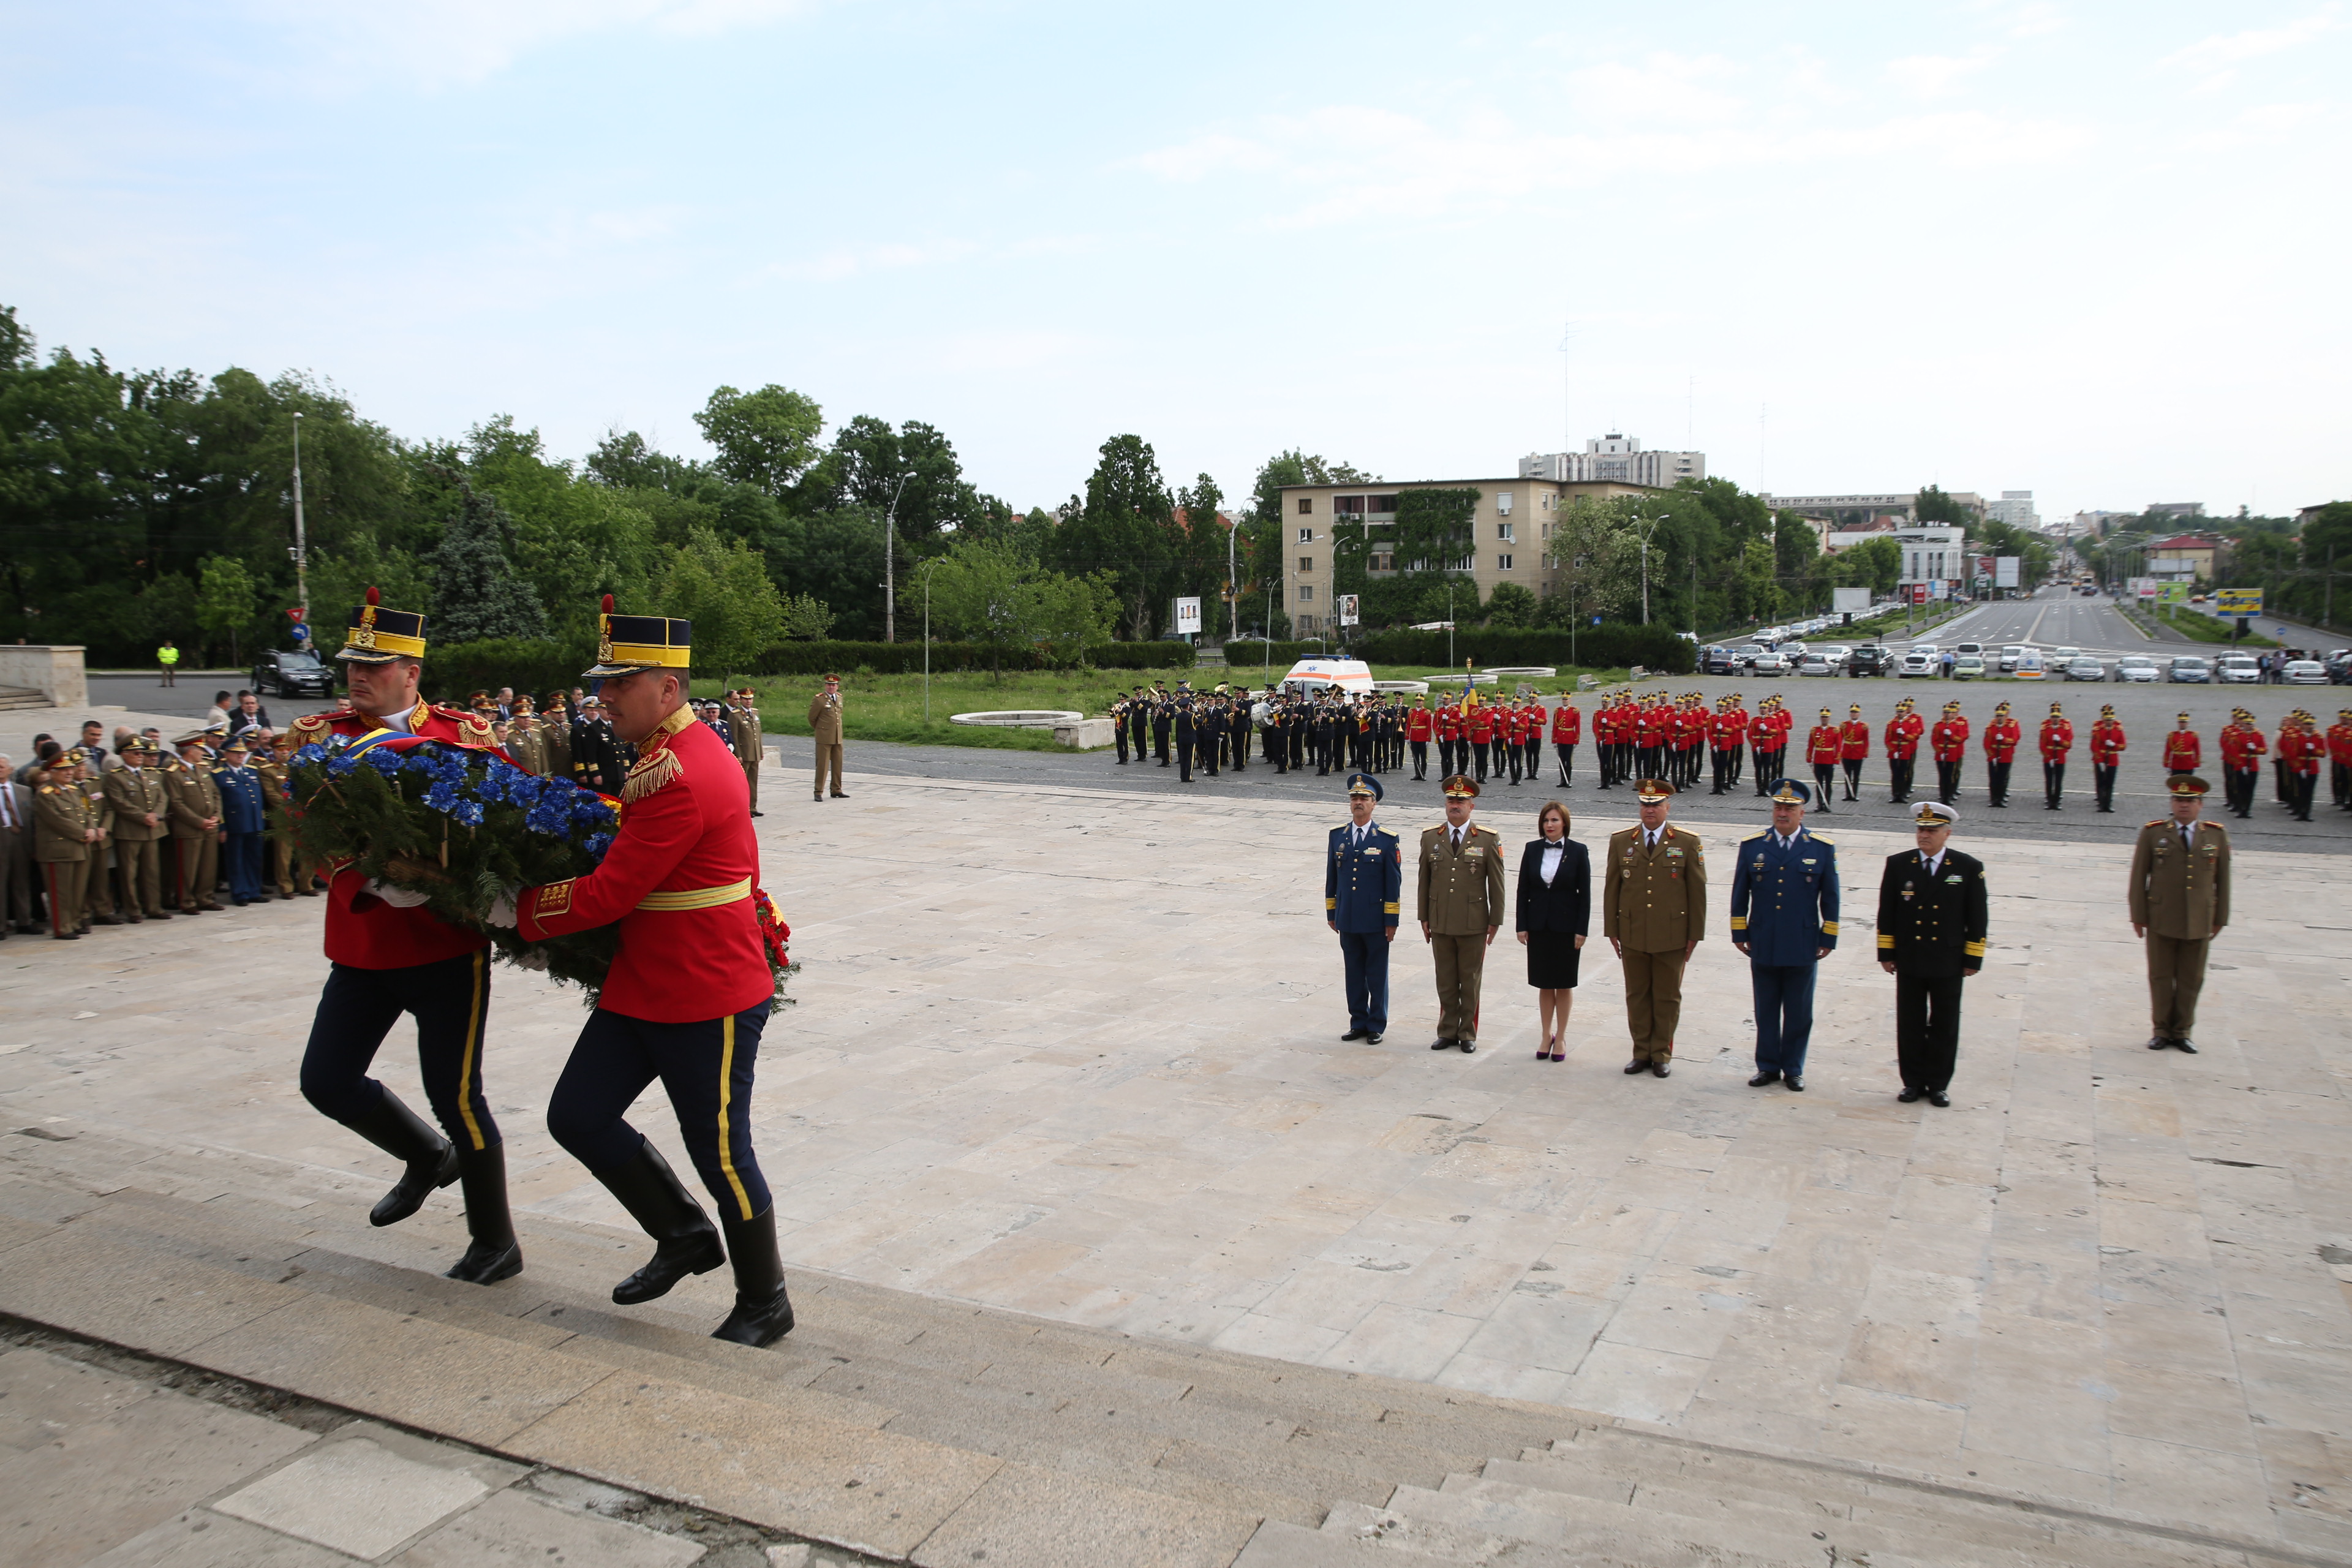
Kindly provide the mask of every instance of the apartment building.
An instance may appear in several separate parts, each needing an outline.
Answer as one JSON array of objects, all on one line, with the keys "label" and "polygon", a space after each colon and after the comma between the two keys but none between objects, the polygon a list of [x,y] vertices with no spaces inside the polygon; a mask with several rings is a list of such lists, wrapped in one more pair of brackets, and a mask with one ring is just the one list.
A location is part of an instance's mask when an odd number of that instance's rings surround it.
[{"label": "apartment building", "polygon": [[[1554,518],[1578,495],[1602,498],[1656,494],[1663,488],[1614,481],[1574,482],[1517,477],[1372,484],[1286,487],[1281,493],[1286,541],[1282,600],[1297,637],[1332,636],[1339,626],[1333,595],[1332,527],[1339,521],[1361,521],[1366,529],[1369,578],[1391,579],[1399,570],[1392,546],[1399,495],[1414,490],[1471,489],[1479,492],[1464,554],[1435,569],[1458,574],[1486,598],[1500,582],[1517,583],[1540,597],[1560,574],[1549,549]],[[1392,547],[1382,549],[1384,532]]]},{"label": "apartment building", "polygon": [[1612,432],[1600,437],[1587,439],[1584,451],[1528,455],[1518,461],[1519,477],[1569,482],[1617,481],[1665,489],[1684,479],[1697,480],[1706,479],[1706,459],[1703,451],[1643,450],[1641,439]]}]

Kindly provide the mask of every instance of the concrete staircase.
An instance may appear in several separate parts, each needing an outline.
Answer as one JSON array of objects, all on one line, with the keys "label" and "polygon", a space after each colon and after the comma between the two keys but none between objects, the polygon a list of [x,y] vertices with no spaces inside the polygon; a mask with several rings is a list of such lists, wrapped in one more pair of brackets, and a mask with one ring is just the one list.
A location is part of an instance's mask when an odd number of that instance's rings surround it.
[{"label": "concrete staircase", "polygon": [[31,689],[0,686],[0,711],[27,710],[37,709],[47,710],[54,706],[40,691]]},{"label": "concrete staircase", "polygon": [[614,1309],[607,1291],[647,1250],[635,1233],[523,1213],[524,1276],[485,1290],[438,1278],[466,1243],[453,1189],[404,1226],[376,1231],[364,1219],[383,1182],[245,1153],[152,1144],[97,1130],[49,1123],[0,1135],[0,1313],[895,1563],[1320,1568],[1322,1564],[1712,1565],[1727,1568],[2081,1563],[2088,1568],[2321,1563],[2329,1559],[1798,1457],[1738,1453],[1579,1413],[1089,1330],[800,1271],[792,1276],[801,1326],[780,1346],[756,1352],[708,1339],[730,1296],[724,1270],[646,1309]]}]

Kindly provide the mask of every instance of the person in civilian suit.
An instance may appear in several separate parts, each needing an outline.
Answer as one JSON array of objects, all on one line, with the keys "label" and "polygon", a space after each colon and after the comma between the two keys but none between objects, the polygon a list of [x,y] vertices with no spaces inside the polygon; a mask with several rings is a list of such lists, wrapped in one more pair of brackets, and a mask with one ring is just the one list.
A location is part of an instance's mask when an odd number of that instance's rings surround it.
[{"label": "person in civilian suit", "polygon": [[1987,945],[1988,901],[1984,867],[1975,858],[1948,847],[1957,810],[1939,802],[1924,802],[1915,818],[1916,848],[1889,857],[1883,874],[1877,910],[1877,952],[1883,970],[1895,976],[1898,1066],[1905,1088],[1897,1098],[1907,1104],[1924,1096],[1936,1107],[1949,1106],[1947,1090],[1955,1068],[1964,980],[1979,973]]},{"label": "person in civilian suit", "polygon": [[1400,921],[1402,878],[1400,840],[1373,821],[1374,808],[1384,794],[1378,779],[1360,771],[1348,779],[1350,824],[1331,829],[1327,845],[1326,921],[1340,938],[1350,1027],[1341,1039],[1380,1043],[1387,1025],[1390,952]]},{"label": "person in civilian suit", "polygon": [[[522,1259],[510,1221],[502,1142],[487,1100],[482,1067],[490,989],[488,938],[480,931],[443,921],[423,907],[425,896],[362,877],[352,864],[331,867],[323,943],[330,966],[300,1068],[300,1087],[308,1103],[405,1164],[403,1176],[370,1213],[371,1224],[386,1226],[414,1215],[435,1190],[461,1182],[470,1246],[446,1277],[486,1286],[520,1272]],[[299,718],[289,731],[299,746],[390,731],[459,746],[488,747],[491,739],[489,721],[457,709],[427,705],[417,695],[426,642],[423,615],[383,608],[373,587],[350,616],[348,640],[337,657],[347,668],[350,709]],[[440,1132],[366,1072],[404,1012],[415,1019],[420,1077]]]},{"label": "person in civilian suit", "polygon": [[1819,961],[1834,950],[1838,934],[1840,889],[1834,844],[1802,826],[1811,791],[1801,782],[1782,779],[1772,789],[1773,826],[1743,841],[1738,853],[1730,901],[1730,926],[1734,945],[1749,957],[1756,1026],[1754,1088],[1780,1081],[1800,1093],[1811,1032]]},{"label": "person in civilian suit", "polygon": [[1591,872],[1588,847],[1569,838],[1570,815],[1564,804],[1552,800],[1538,810],[1538,837],[1524,847],[1517,888],[1515,927],[1519,943],[1528,950],[1528,984],[1538,989],[1541,1034],[1537,1060],[1564,1061],[1564,1036],[1579,977],[1580,951],[1588,937],[1591,905]]},{"label": "person in civilian suit", "polygon": [[233,737],[223,750],[224,764],[214,775],[221,793],[224,859],[233,903],[240,908],[265,898],[261,879],[263,836],[268,826],[260,777],[247,765],[249,748],[241,737]]},{"label": "person in civilian suit", "polygon": [[[638,747],[638,760],[623,784],[621,826],[601,866],[588,875],[520,890],[489,917],[531,941],[617,923],[618,946],[607,980],[550,1098],[549,1129],[656,1240],[655,1257],[612,1292],[618,1304],[658,1299],[685,1278],[733,1262],[735,1305],[712,1337],[759,1348],[790,1331],[794,1322],[779,1255],[772,1196],[751,1144],[755,1059],[775,990],[754,889],[760,866],[745,776],[738,762],[686,703],[691,626],[682,618],[613,615],[611,596],[604,599],[598,663],[593,668],[620,737]],[[693,1163],[719,1210],[718,1229],[652,1143],[625,1120],[630,1106],[657,1079],[665,1088]]]}]

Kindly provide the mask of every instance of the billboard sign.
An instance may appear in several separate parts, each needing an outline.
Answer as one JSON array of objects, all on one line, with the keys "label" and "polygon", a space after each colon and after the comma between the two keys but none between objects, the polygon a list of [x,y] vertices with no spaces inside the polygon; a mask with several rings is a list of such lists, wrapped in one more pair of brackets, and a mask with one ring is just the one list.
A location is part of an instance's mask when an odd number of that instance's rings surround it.
[{"label": "billboard sign", "polygon": [[1174,628],[1180,635],[1198,635],[1202,629],[1202,599],[1197,596],[1177,598],[1174,602]]},{"label": "billboard sign", "polygon": [[1866,586],[1855,587],[1837,587],[1832,589],[1832,614],[1864,614],[1870,609],[1871,590]]},{"label": "billboard sign", "polygon": [[1359,595],[1349,594],[1338,595],[1339,624],[1344,626],[1359,625]]},{"label": "billboard sign", "polygon": [[2263,614],[2263,590],[2257,588],[2218,589],[2216,595],[2216,615],[2222,616],[2253,617]]},{"label": "billboard sign", "polygon": [[1996,557],[1989,556],[1977,556],[1975,576],[1980,578],[1990,578],[1994,576],[1996,566]]},{"label": "billboard sign", "polygon": [[1927,583],[1916,583],[1910,585],[1910,602],[1915,605],[1924,605],[1928,600],[1928,590]]},{"label": "billboard sign", "polygon": [[2156,598],[2159,604],[2169,605],[2185,604],[2189,596],[2189,585],[2186,582],[2161,582],[2157,588]]},{"label": "billboard sign", "polygon": [[2129,579],[2128,589],[2133,597],[2143,600],[2151,600],[2155,597],[2157,587],[2155,578],[2147,576],[2139,576]]},{"label": "billboard sign", "polygon": [[2020,573],[2021,558],[2016,556],[2001,556],[1994,558],[1994,583],[1996,587],[2015,589],[2021,585]]}]

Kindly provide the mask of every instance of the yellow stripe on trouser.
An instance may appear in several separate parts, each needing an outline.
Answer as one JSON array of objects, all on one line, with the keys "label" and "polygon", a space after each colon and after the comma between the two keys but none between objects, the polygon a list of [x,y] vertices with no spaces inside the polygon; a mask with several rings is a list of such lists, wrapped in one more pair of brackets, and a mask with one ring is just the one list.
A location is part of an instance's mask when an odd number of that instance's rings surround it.
[{"label": "yellow stripe on trouser", "polygon": [[485,1148],[485,1142],[470,1104],[475,1057],[479,1039],[485,1005],[486,963],[487,949],[475,952],[473,964],[474,982],[457,1088],[457,1101],[460,1117],[468,1133],[473,1150],[478,1152]]},{"label": "yellow stripe on trouser", "polygon": [[735,1042],[736,1016],[730,1014],[722,1020],[722,1058],[719,1078],[718,1142],[719,1163],[741,1211],[740,1217],[747,1222],[754,1217],[746,1191],[737,1174],[731,1156],[729,1124],[729,1113],[731,1092],[731,1060]]}]

